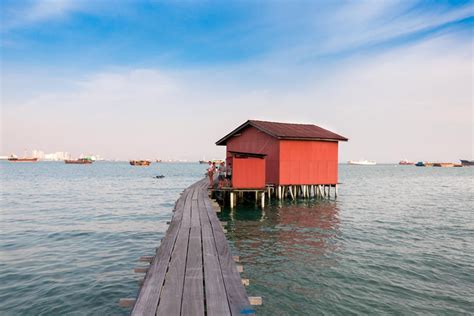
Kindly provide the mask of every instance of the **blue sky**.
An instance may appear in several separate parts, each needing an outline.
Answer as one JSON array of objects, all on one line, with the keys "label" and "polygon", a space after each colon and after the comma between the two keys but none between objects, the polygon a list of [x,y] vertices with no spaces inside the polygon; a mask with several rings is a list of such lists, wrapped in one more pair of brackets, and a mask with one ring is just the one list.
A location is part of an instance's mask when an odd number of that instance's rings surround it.
[{"label": "blue sky", "polygon": [[[212,143],[247,118],[315,123],[335,130],[350,138],[352,142],[342,145],[341,159],[369,158],[390,161],[404,158],[417,159],[455,159],[472,154],[472,53],[473,1],[126,1],[52,1],[2,1],[1,5],[2,155],[26,149],[65,150],[75,153],[91,151],[113,158],[131,158],[130,149],[138,156],[152,156],[193,159],[203,156],[218,156],[223,152]],[[396,134],[406,137],[417,133],[428,139],[426,148],[420,148],[416,141],[401,140]],[[372,150],[375,141],[388,138],[398,144],[381,151]],[[138,142],[123,132],[128,129],[141,131],[151,137]],[[175,142],[155,137],[172,131]],[[438,149],[436,140],[450,142],[444,150]],[[442,108],[450,108],[453,115],[442,115]],[[405,126],[406,133],[396,130],[396,126]],[[150,149],[150,144],[155,144],[162,150]],[[31,127],[41,131],[32,136]],[[444,126],[448,131],[441,132],[438,126]],[[91,132],[76,132],[84,127]],[[378,126],[377,138],[371,136]],[[409,108],[414,118],[407,118]],[[460,135],[453,145],[453,135]],[[196,139],[189,139],[190,132]]]}]

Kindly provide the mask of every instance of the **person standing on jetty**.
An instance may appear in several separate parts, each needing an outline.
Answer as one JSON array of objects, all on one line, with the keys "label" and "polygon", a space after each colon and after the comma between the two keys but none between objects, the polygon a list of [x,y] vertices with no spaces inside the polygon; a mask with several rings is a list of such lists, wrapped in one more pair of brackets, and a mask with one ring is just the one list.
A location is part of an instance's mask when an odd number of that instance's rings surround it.
[{"label": "person standing on jetty", "polygon": [[210,182],[208,187],[213,188],[214,176],[216,169],[215,162],[208,161],[210,162],[208,162],[209,165],[209,169],[208,167],[207,172],[209,179]]},{"label": "person standing on jetty", "polygon": [[219,166],[218,173],[219,188],[221,188],[223,187],[226,180],[226,169],[225,162],[221,162]]}]

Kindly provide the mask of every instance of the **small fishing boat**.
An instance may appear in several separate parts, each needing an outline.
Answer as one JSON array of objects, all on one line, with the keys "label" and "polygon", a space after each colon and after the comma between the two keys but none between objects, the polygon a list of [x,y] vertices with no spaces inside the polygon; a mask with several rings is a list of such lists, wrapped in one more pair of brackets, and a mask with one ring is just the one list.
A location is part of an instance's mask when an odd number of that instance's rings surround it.
[{"label": "small fishing boat", "polygon": [[401,160],[399,163],[399,165],[413,165],[416,163],[406,160],[408,159],[403,159],[405,160]]},{"label": "small fishing boat", "polygon": [[351,160],[347,162],[349,163],[347,164],[354,165],[376,165],[376,161],[370,160]]},{"label": "small fishing boat", "polygon": [[474,160],[460,160],[463,167],[464,166],[474,166]]},{"label": "small fishing boat", "polygon": [[418,161],[415,165],[415,166],[420,167],[425,167],[425,163],[421,161],[419,163]]},{"label": "small fishing boat", "polygon": [[63,161],[67,164],[90,164],[94,161],[92,159],[86,158],[80,158],[78,159],[71,159],[65,160]]},{"label": "small fishing boat", "polygon": [[149,166],[151,163],[151,161],[147,160],[132,160],[128,163],[130,163],[130,165],[137,166]]}]

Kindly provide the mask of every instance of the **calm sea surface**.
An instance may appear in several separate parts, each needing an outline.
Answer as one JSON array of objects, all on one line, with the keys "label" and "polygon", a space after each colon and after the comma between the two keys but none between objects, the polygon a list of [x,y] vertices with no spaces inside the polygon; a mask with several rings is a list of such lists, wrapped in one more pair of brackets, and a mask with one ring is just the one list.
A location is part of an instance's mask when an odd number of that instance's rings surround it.
[{"label": "calm sea surface", "polygon": [[[390,165],[370,166],[354,166],[340,165],[341,187],[337,201],[307,201],[272,203],[262,211],[250,203],[232,212],[226,210],[218,215],[228,223],[228,239],[244,266],[243,277],[250,279],[249,296],[263,296],[264,305],[256,308],[259,315],[431,314],[448,315],[474,314],[474,237],[473,168],[422,168]],[[183,189],[201,178],[206,166],[197,164],[153,164],[149,167],[133,167],[125,163],[98,162],[91,165],[66,165],[62,163],[11,163],[3,161],[0,165],[1,188],[0,255],[0,315],[109,315],[128,314],[129,310],[117,307],[118,298],[136,296],[139,276],[132,272],[140,255],[151,254],[165,233],[174,203]],[[161,174],[167,176],[161,180],[153,177]]]}]

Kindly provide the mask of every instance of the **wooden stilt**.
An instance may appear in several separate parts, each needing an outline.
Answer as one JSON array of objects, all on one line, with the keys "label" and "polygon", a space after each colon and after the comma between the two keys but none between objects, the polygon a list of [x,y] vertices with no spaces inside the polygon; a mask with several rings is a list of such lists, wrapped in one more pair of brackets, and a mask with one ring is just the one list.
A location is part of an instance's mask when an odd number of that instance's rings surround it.
[{"label": "wooden stilt", "polygon": [[290,187],[292,186],[288,186],[288,189],[290,193],[292,199],[294,200],[295,199],[292,188]]},{"label": "wooden stilt", "polygon": [[261,197],[261,207],[264,208],[265,206],[265,192],[262,192]]},{"label": "wooden stilt", "polygon": [[234,197],[235,193],[234,192],[230,192],[230,207],[231,209],[234,208],[234,203],[235,195]]},{"label": "wooden stilt", "polygon": [[337,198],[338,194],[338,184],[336,184],[335,187],[335,198]]}]

